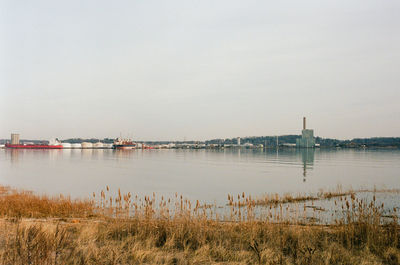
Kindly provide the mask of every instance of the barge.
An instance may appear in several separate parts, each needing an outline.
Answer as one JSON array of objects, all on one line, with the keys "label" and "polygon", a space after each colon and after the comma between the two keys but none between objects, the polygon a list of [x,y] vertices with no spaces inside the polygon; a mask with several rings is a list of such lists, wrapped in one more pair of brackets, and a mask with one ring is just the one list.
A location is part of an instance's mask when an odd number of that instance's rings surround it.
[{"label": "barge", "polygon": [[57,140],[59,139],[51,139],[48,144],[44,144],[26,143],[20,143],[19,140],[19,134],[11,134],[11,143],[7,143],[5,144],[5,148],[22,149],[60,149],[64,148],[60,141]]}]

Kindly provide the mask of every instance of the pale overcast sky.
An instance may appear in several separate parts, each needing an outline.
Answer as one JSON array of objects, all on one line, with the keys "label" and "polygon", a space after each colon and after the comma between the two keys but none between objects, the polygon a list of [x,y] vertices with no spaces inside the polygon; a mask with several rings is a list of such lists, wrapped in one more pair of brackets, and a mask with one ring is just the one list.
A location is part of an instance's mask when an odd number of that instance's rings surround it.
[{"label": "pale overcast sky", "polygon": [[300,134],[303,115],[307,116],[309,125],[318,136],[345,139],[357,137],[386,136],[400,136],[400,1],[375,0],[287,1],[218,0],[180,1],[171,0],[87,1],[25,1],[2,0],[0,6],[0,138],[9,138],[10,132],[19,132],[22,138],[118,137],[120,133],[134,135],[137,140],[165,140],[202,139],[284,134]]}]

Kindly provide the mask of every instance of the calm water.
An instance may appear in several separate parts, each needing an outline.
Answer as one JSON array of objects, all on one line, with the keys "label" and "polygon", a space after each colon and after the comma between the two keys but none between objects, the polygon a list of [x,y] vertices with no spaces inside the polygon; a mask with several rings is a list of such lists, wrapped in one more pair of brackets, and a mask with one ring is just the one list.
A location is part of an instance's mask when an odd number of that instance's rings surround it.
[{"label": "calm water", "polygon": [[266,193],[303,192],[317,192],[320,188],[333,189],[339,185],[345,188],[371,188],[375,185],[379,188],[400,188],[400,150],[271,150],[267,151],[259,150],[113,150],[12,150],[2,149],[0,153],[0,184],[34,191],[38,193],[71,195],[73,197],[87,198],[94,192],[99,192],[108,185],[113,190],[120,188],[122,192],[129,192],[140,195],[147,195],[153,193],[171,195],[176,192],[190,198],[212,203],[222,204],[226,203],[227,194],[236,194],[244,192],[253,196],[260,196]]}]

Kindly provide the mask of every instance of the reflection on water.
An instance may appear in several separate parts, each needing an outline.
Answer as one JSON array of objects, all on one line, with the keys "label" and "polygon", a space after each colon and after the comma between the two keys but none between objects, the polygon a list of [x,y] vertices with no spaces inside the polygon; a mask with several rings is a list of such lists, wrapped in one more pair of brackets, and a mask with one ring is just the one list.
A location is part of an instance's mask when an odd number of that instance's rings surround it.
[{"label": "reflection on water", "polygon": [[275,150],[247,149],[204,150],[106,150],[80,149],[50,150],[0,150],[0,184],[53,194],[64,193],[76,197],[84,197],[101,190],[107,185],[114,189],[139,194],[170,194],[181,193],[188,197],[208,201],[225,203],[227,194],[237,194],[243,192],[257,196],[267,193],[304,192],[314,192],[321,188],[327,189],[334,188],[339,184],[346,188],[370,188],[374,185],[400,189],[400,150],[343,150],[293,149]]},{"label": "reflection on water", "polygon": [[25,149],[4,149],[3,151],[2,149],[5,158],[10,158],[10,162],[12,163],[16,163],[23,162],[26,157],[34,156],[36,160],[37,159],[55,160],[63,156],[63,150],[57,149],[50,150],[40,149],[31,149],[33,150]]},{"label": "reflection on water", "polygon": [[301,153],[303,165],[303,182],[306,182],[307,170],[307,166],[312,169],[312,166],[314,162],[314,155],[315,151],[316,150],[307,148],[305,149],[301,149]]},{"label": "reflection on water", "polygon": [[19,153],[20,153],[19,151],[21,150],[14,149],[10,149],[12,150],[8,150],[6,151],[10,152],[5,154],[10,154],[11,158],[11,163],[17,163],[18,161]]}]

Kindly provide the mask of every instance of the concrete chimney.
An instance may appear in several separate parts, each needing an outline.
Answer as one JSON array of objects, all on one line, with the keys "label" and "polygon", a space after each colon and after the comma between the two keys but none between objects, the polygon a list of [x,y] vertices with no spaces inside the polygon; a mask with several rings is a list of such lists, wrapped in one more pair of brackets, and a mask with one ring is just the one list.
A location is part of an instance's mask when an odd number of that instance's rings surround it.
[{"label": "concrete chimney", "polygon": [[303,117],[303,130],[306,130],[306,117]]}]

